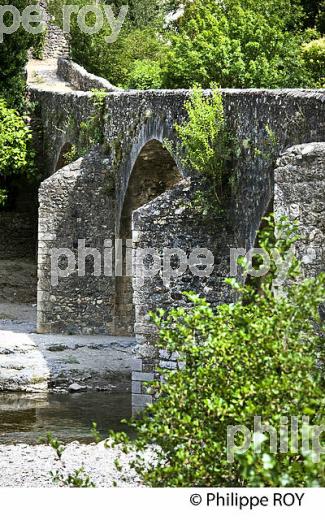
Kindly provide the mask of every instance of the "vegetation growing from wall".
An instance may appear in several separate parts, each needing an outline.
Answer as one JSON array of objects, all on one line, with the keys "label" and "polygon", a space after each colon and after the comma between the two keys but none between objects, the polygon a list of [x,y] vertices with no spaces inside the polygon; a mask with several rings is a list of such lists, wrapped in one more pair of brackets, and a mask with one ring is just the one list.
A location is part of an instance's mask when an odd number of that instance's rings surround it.
[{"label": "vegetation growing from wall", "polygon": [[[227,427],[242,425],[253,431],[255,417],[260,415],[262,424],[273,426],[280,433],[282,417],[299,417],[301,426],[302,415],[307,417],[311,424],[322,425],[324,420],[324,380],[317,366],[322,339],[319,333],[324,326],[319,317],[318,307],[325,298],[324,274],[314,279],[298,281],[297,261],[289,265],[286,294],[279,292],[277,282],[277,266],[272,259],[270,272],[263,280],[258,290],[242,286],[233,280],[228,282],[240,293],[240,299],[234,304],[221,305],[215,312],[206,301],[193,294],[187,296],[193,305],[192,311],[181,307],[168,312],[160,311],[152,317],[159,328],[159,348],[178,356],[178,361],[185,364],[180,371],[161,370],[163,379],[149,384],[150,391],[156,393],[158,400],[148,407],[141,418],[133,422],[137,432],[136,448],[141,451],[151,444],[157,447],[155,460],[138,457],[134,466],[147,485],[176,487],[273,486],[311,486],[324,485],[324,454],[317,463],[314,451],[301,448],[301,429],[299,429],[299,448],[296,452],[289,438],[288,451],[271,453],[268,438],[259,435],[256,441],[262,453],[253,452],[252,447],[245,453],[234,455],[234,463],[227,460]],[[261,233],[260,245],[268,254],[273,247],[283,261],[296,238],[296,226],[283,219],[278,224],[276,233],[281,238],[274,243],[274,229],[270,221]],[[116,442],[126,442],[127,436],[119,434],[115,438]],[[241,437],[235,441],[241,444]]]},{"label": "vegetation growing from wall", "polygon": [[234,147],[225,125],[223,102],[221,90],[212,84],[212,92],[204,92],[200,86],[194,86],[191,96],[185,103],[186,118],[181,124],[174,124],[179,143],[175,151],[169,141],[165,141],[165,146],[171,153],[179,156],[184,169],[190,172],[198,182],[198,186],[196,196],[193,202],[197,210],[212,219],[223,210],[223,205],[226,198],[225,194],[230,182],[229,165],[234,151]]},{"label": "vegetation growing from wall", "polygon": [[103,129],[105,114],[105,101],[107,94],[106,90],[94,89],[91,92],[93,101],[94,113],[86,119],[81,121],[77,128],[77,123],[75,119],[69,116],[67,120],[66,126],[73,126],[78,132],[78,140],[65,154],[63,158],[66,165],[81,157],[83,157],[89,153],[92,148],[97,145],[102,145],[104,141]]}]

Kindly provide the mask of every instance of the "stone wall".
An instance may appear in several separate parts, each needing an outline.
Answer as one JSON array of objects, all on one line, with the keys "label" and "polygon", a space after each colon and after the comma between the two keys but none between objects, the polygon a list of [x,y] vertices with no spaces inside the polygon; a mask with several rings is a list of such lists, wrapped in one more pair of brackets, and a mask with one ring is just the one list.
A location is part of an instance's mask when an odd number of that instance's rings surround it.
[{"label": "stone wall", "polygon": [[44,19],[46,23],[47,27],[44,46],[43,51],[43,59],[55,59],[61,57],[61,56],[68,57],[70,50],[68,40],[62,30],[57,26],[51,23],[52,19],[47,10],[47,6],[45,1],[41,0],[39,3],[44,13]]},{"label": "stone wall", "polygon": [[70,60],[63,58],[58,58],[58,66],[57,73],[59,77],[63,80],[67,82],[73,87],[78,90],[85,91],[89,91],[93,89],[98,89],[105,90],[108,92],[117,91],[121,90],[114,86],[108,81],[102,78],[95,75],[89,73],[82,67],[76,63]]},{"label": "stone wall", "polygon": [[62,159],[62,151],[66,150],[68,145],[78,145],[80,142],[80,125],[94,115],[95,111],[91,93],[79,91],[68,94],[57,92],[53,92],[43,91],[36,87],[29,86],[29,98],[34,103],[35,107],[32,117],[32,124],[34,136],[34,145],[37,151],[37,158],[39,170],[44,180],[57,171]]},{"label": "stone wall", "polygon": [[[232,300],[228,285],[223,282],[229,273],[229,249],[233,245],[234,235],[232,230],[222,218],[214,220],[213,225],[196,210],[194,199],[195,187],[190,179],[185,179],[175,187],[133,213],[133,232],[134,264],[137,268],[133,275],[133,283],[135,314],[135,330],[139,346],[139,357],[142,363],[141,371],[133,371],[133,402],[134,412],[152,400],[146,393],[144,383],[154,378],[157,364],[164,368],[177,368],[177,360],[165,352],[159,352],[153,340],[156,332],[148,317],[148,313],[158,308],[171,309],[179,306],[188,307],[189,303],[183,292],[193,291],[205,298],[214,306]],[[157,264],[161,266],[158,273],[152,277],[142,277],[140,266],[145,265],[145,273],[149,273],[144,256],[145,252],[153,250],[155,254]],[[177,254],[185,263],[187,257],[189,266],[182,266],[174,258],[173,253]],[[172,267],[171,278],[167,275],[167,265]],[[212,264],[212,271],[205,263]],[[202,264],[198,257],[202,253]]]},{"label": "stone wall", "polygon": [[63,56],[68,58],[70,51],[69,44],[64,34],[60,28],[48,22],[47,27],[47,32],[44,46],[43,55],[43,59],[56,59]]},{"label": "stone wall", "polygon": [[8,260],[22,258],[35,258],[37,250],[37,228],[35,215],[30,213],[12,212],[6,212],[0,211],[0,260]]},{"label": "stone wall", "polygon": [[36,274],[37,268],[36,264],[37,250],[37,188],[34,183],[30,183],[23,177],[13,178],[7,183],[8,193],[8,199],[5,209],[0,210],[0,302],[21,303],[35,303],[37,282]]},{"label": "stone wall", "polygon": [[275,197],[274,202],[276,215],[287,215],[290,220],[297,220],[299,224],[299,231],[301,238],[296,246],[298,256],[302,262],[304,276],[311,277],[325,271],[325,142],[303,144],[289,148],[279,158],[275,172]]},{"label": "stone wall", "polygon": [[37,217],[33,211],[26,212],[17,211],[0,211],[0,303],[36,303],[37,283],[37,278],[36,274],[37,270],[36,262],[37,246]]},{"label": "stone wall", "polygon": [[[103,255],[106,240],[115,239],[115,213],[114,198],[110,195],[107,180],[109,174],[103,158],[98,154],[91,154],[87,160],[79,160],[63,169],[42,183],[40,190],[39,224],[38,293],[38,332],[85,334],[102,333],[114,335],[115,279],[101,273],[94,276],[94,257],[86,256],[79,269],[84,269],[84,273],[78,271],[78,256],[79,240],[84,240],[84,248],[95,248]],[[73,272],[68,277],[60,278],[56,286],[51,274],[57,264],[63,271],[66,267],[66,259],[59,254],[58,248],[67,250],[75,261],[71,264]]]},{"label": "stone wall", "polygon": [[[263,216],[272,205],[274,194],[274,167],[277,157],[292,145],[325,141],[325,94],[321,91],[298,91],[224,90],[223,95],[227,127],[238,144],[239,154],[235,167],[237,179],[225,202],[226,214],[210,223],[202,219],[191,202],[195,192],[195,178],[181,167],[181,158],[175,154],[172,158],[180,174],[177,184],[164,185],[159,192],[155,179],[164,174],[162,155],[146,169],[145,160],[138,170],[139,157],[151,141],[162,143],[167,137],[175,149],[176,139],[173,125],[184,117],[184,101],[190,96],[188,91],[115,92],[108,94],[102,129],[105,145],[84,159],[64,168],[44,182],[40,191],[39,300],[39,331],[99,333],[120,333],[123,317],[127,318],[124,333],[131,333],[133,309],[136,332],[139,344],[139,365],[133,375],[134,408],[139,408],[151,399],[144,392],[142,382],[154,377],[154,367],[160,362],[174,367],[174,360],[160,359],[150,339],[153,332],[147,317],[147,311],[160,306],[167,308],[184,303],[182,291],[191,289],[204,296],[214,305],[232,298],[223,280],[229,275],[230,247],[252,247]],[[88,247],[95,247],[104,255],[104,241],[128,236],[132,208],[133,212],[132,234],[134,259],[143,248],[155,248],[161,257],[163,248],[179,247],[189,254],[192,249],[202,247],[210,249],[215,259],[215,269],[208,279],[200,278],[188,272],[165,286],[159,276],[144,282],[132,274],[133,303],[124,299],[126,307],[118,312],[119,294],[130,295],[130,279],[121,281],[115,276],[93,278],[90,265],[85,277],[80,278],[75,274],[61,280],[56,288],[50,282],[50,255],[53,248],[67,247],[75,253],[78,239],[85,239]],[[92,114],[94,109],[89,93],[41,93],[31,90],[31,97],[38,102],[40,122],[43,129],[44,177],[56,171],[61,149],[65,144],[78,142],[80,123]],[[132,187],[134,173],[139,182]],[[153,190],[151,196],[147,196],[147,187]],[[139,187],[139,196],[133,192]]]}]

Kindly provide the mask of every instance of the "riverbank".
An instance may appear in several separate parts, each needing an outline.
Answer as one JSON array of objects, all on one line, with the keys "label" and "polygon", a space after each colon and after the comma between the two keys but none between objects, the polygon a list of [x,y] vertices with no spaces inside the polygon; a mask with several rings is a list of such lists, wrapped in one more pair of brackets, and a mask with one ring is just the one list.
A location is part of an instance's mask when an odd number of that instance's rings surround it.
[{"label": "riverbank", "polygon": [[[57,487],[61,484],[54,483],[50,472],[62,472],[65,478],[76,470],[82,467],[96,487],[111,487],[115,484],[119,487],[142,487],[140,479],[130,467],[130,463],[136,454],[123,454],[119,448],[105,448],[103,443],[86,445],[74,442],[67,445],[60,461],[54,449],[46,445],[30,446],[26,444],[21,444],[13,446],[0,445],[0,487],[39,487],[44,488]],[[123,475],[127,481],[122,480],[122,473],[116,469],[114,462],[118,458],[123,466]]]}]

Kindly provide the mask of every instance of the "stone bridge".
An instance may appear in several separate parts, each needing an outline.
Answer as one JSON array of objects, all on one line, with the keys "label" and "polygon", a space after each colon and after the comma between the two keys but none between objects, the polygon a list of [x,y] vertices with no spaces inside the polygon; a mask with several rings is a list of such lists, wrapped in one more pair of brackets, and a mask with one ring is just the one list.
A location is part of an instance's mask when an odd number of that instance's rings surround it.
[{"label": "stone bridge", "polygon": [[[215,305],[233,298],[223,280],[229,275],[230,247],[252,248],[264,215],[273,209],[299,219],[303,235],[299,251],[309,274],[324,270],[325,203],[324,199],[325,117],[325,91],[281,90],[223,90],[226,125],[238,146],[235,182],[225,201],[225,213],[212,220],[201,215],[194,203],[195,175],[183,169],[181,157],[168,152],[162,145],[167,138],[176,149],[175,123],[184,119],[184,103],[189,95],[189,91],[118,91],[69,62],[61,60],[61,75],[73,85],[70,91],[46,90],[39,84],[30,85],[30,98],[36,103],[34,124],[38,131],[38,144],[44,178],[39,193],[38,314],[39,333],[102,334],[117,336],[136,336],[138,341],[138,358],[133,375],[134,408],[138,408],[150,400],[141,383],[152,378],[156,364],[173,367],[175,363],[158,355],[150,341],[153,330],[146,314],[152,309],[187,305],[182,291],[194,290]],[[144,278],[131,266],[143,261],[142,250],[147,249],[166,262],[166,250],[183,251],[188,256],[203,248],[209,249],[214,257],[213,273],[204,277],[187,269],[179,276],[164,280],[162,270],[153,277]],[[94,121],[102,142],[84,157],[71,162],[73,150],[82,146],[83,129],[89,128]],[[94,106],[94,97],[88,89],[97,86],[108,90],[103,109]],[[118,254],[120,259],[111,273],[110,260]],[[167,256],[167,264],[180,271],[181,267]],[[58,264],[61,275],[57,280],[54,266]]]}]

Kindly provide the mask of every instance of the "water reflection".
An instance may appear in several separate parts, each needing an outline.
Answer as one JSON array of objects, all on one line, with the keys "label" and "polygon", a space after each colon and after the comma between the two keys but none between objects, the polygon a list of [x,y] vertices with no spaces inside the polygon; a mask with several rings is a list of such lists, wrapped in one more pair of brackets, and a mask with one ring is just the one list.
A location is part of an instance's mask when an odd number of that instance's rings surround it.
[{"label": "water reflection", "polygon": [[90,393],[70,394],[32,394],[0,393],[0,444],[7,444],[27,443],[34,444],[38,442],[40,437],[44,437],[49,430],[54,436],[65,442],[76,440],[83,442],[92,442],[90,431],[92,420],[98,424],[98,429],[104,436],[110,428],[116,431],[129,431],[128,427],[120,424],[122,419],[131,417],[131,393],[111,394],[99,392]]}]

